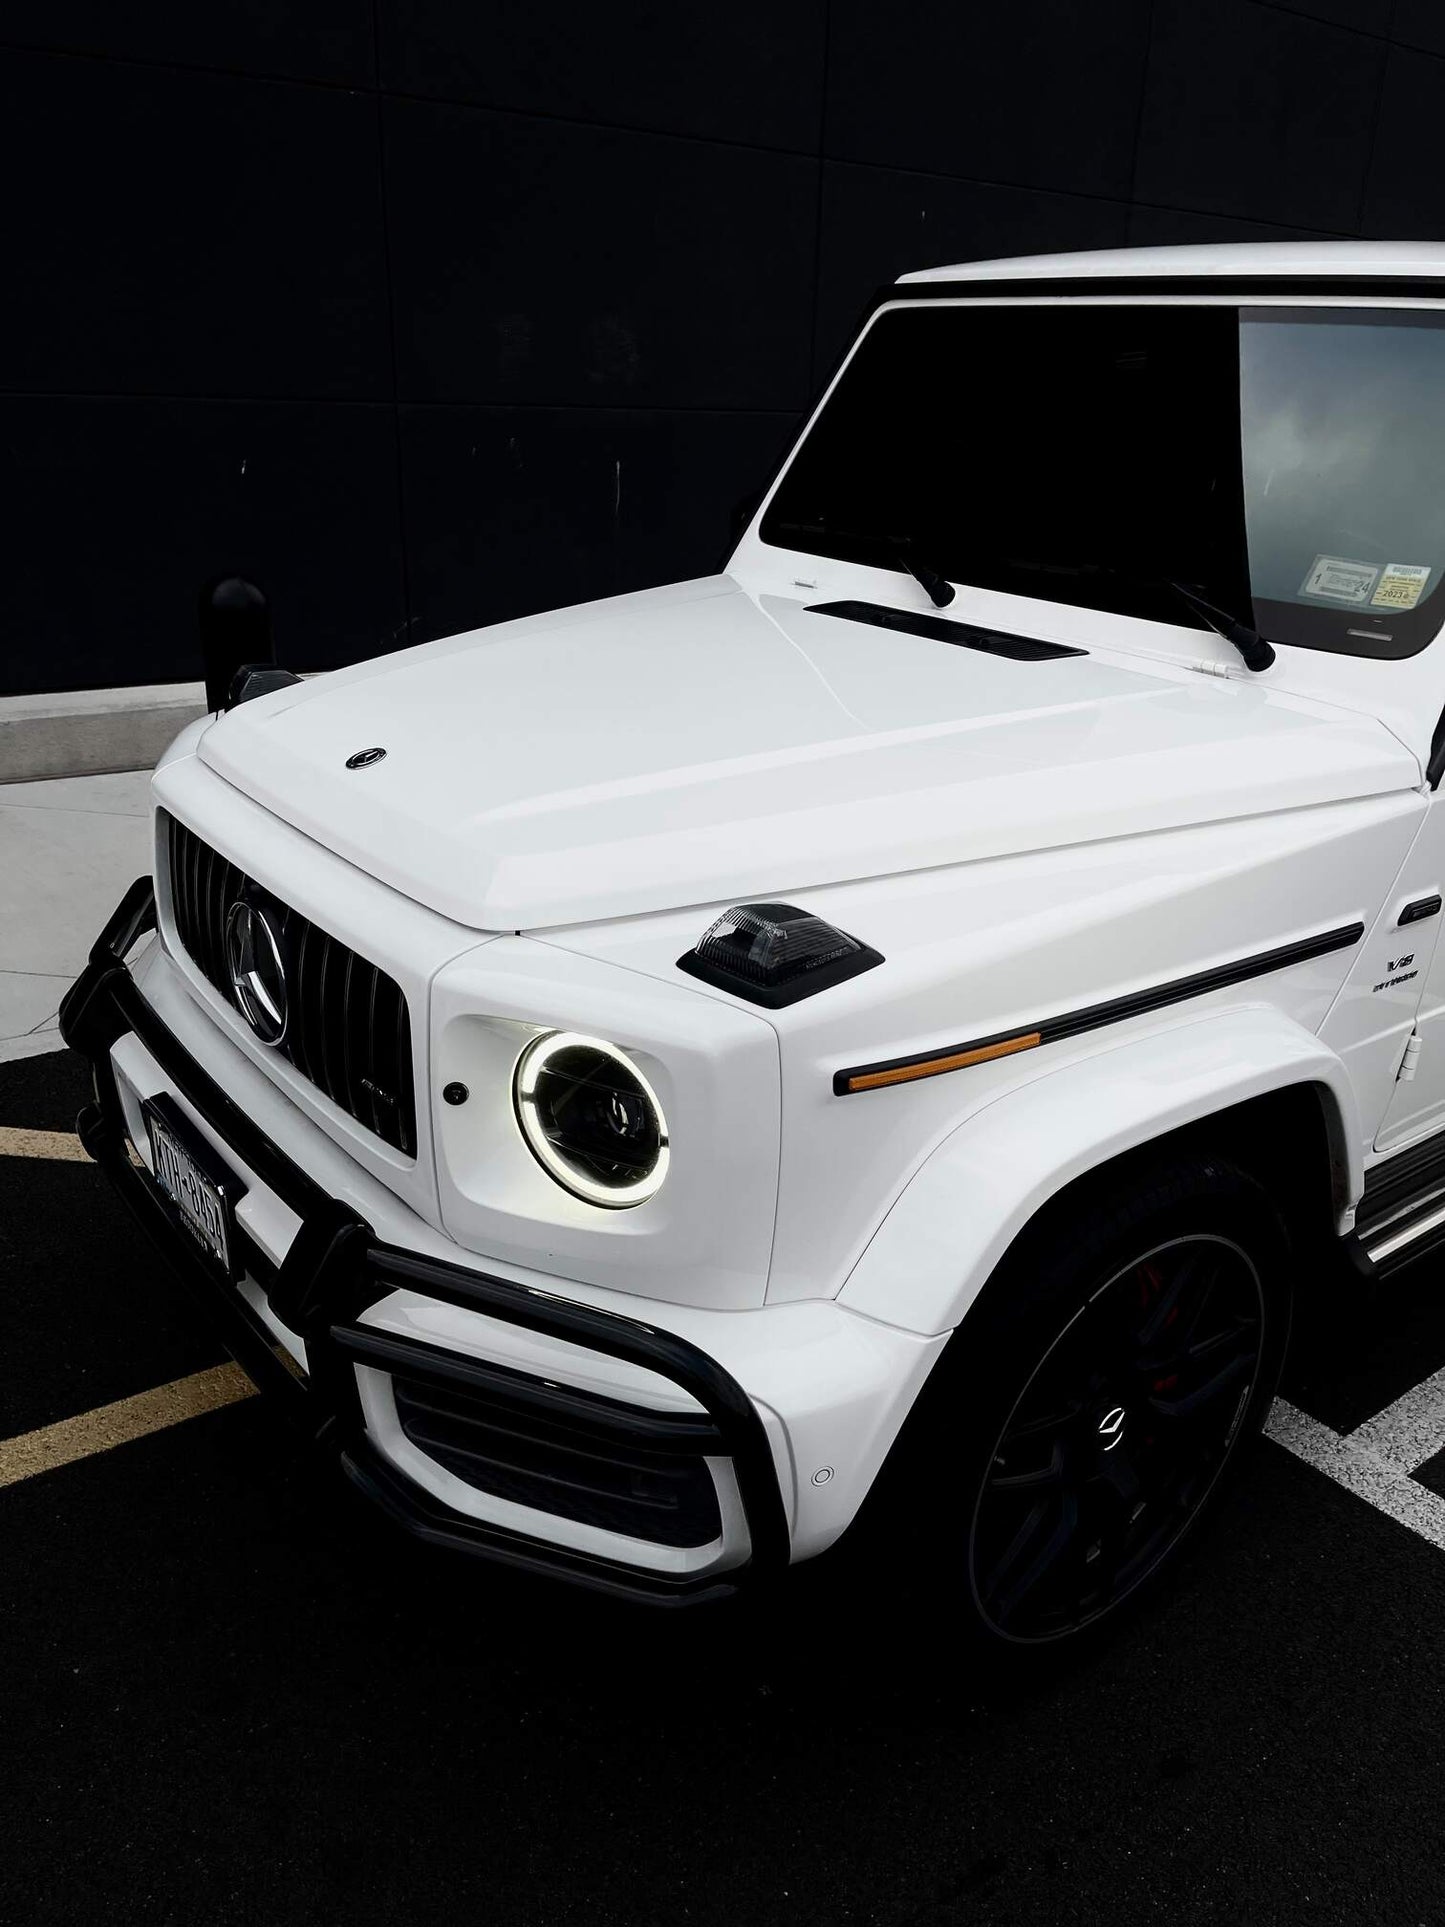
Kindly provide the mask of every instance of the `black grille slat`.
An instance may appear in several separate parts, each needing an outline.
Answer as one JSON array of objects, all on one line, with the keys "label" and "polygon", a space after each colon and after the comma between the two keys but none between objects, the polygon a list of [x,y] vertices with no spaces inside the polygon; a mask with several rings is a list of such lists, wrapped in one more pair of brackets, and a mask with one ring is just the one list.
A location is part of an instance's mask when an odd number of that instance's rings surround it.
[{"label": "black grille slat", "polygon": [[193,870],[196,898],[196,915],[194,929],[199,948],[198,962],[208,980],[214,982],[215,976],[208,925],[211,919],[211,904],[208,886],[211,868],[210,853],[205,845],[197,845]]},{"label": "black grille slat", "polygon": [[226,960],[226,926],[229,909],[241,890],[244,880],[242,873],[227,861],[222,858],[216,892],[215,915],[218,936],[217,947],[217,983],[224,993],[229,984],[229,972]]},{"label": "black grille slat", "polygon": [[338,947],[328,934],[323,931],[319,959],[318,1000],[322,1072],[322,1087],[333,1102],[339,1102],[337,1080],[339,1050],[337,1043],[335,1018],[338,1006],[332,981],[333,967]]},{"label": "black grille slat", "polygon": [[400,1125],[403,1139],[402,1148],[414,1155],[414,1102],[409,1017],[407,1006],[399,987],[395,987],[396,1017],[395,1056]]},{"label": "black grille slat", "polygon": [[331,945],[329,935],[317,928],[313,945],[312,970],[308,985],[309,1004],[314,1020],[310,1035],[316,1051],[316,1072],[313,1079],[327,1095],[331,1095],[329,1073],[329,1043],[326,1033],[325,1010],[325,989],[326,971]]},{"label": "black grille slat", "polygon": [[297,988],[297,1006],[302,1018],[295,1037],[292,1060],[310,1082],[319,1083],[316,1073],[312,1044],[315,1034],[314,1025],[307,1020],[308,974],[308,957],[313,950],[314,926],[304,920],[300,920],[299,939],[295,945]]},{"label": "black grille slat", "polygon": [[373,1129],[380,1132],[379,1114],[381,1107],[376,1087],[378,1080],[376,1074],[384,1068],[378,1060],[376,1048],[377,1035],[376,1014],[379,987],[382,974],[374,965],[371,969],[366,1002],[367,1007],[366,1026],[366,1054],[374,1069],[372,1087],[369,1093],[370,1110]]},{"label": "black grille slat", "polygon": [[182,838],[180,849],[180,867],[185,878],[189,923],[189,943],[199,963],[202,947],[201,933],[203,922],[203,912],[200,896],[200,856],[198,847]]},{"label": "black grille slat", "polygon": [[200,928],[205,953],[204,968],[212,984],[223,984],[225,980],[220,973],[224,941],[224,927],[220,911],[219,879],[217,874],[218,856],[212,848],[203,845],[201,863],[201,891],[204,913]]},{"label": "black grille slat", "polygon": [[353,1032],[356,1028],[357,1014],[352,1001],[357,988],[356,971],[357,959],[354,952],[347,951],[342,982],[341,1014],[342,1052],[342,1082],[345,1106],[352,1115],[359,1118],[363,1116],[364,1093],[361,1088],[357,1060],[358,1053],[353,1049]]},{"label": "black grille slat", "polygon": [[229,976],[225,959],[226,938],[225,934],[226,912],[230,900],[225,893],[226,862],[214,851],[207,872],[207,930],[211,953],[213,982],[223,987],[228,984]]},{"label": "black grille slat", "polygon": [[173,916],[184,943],[189,924],[189,916],[183,874],[183,867],[178,860],[179,852],[178,828],[173,818],[167,821],[167,857]]},{"label": "black grille slat", "polygon": [[405,1025],[405,1006],[396,986],[390,979],[380,977],[376,989],[376,1017],[372,1044],[375,1082],[394,1100],[393,1106],[380,1099],[384,1113],[397,1118],[401,1132],[400,1148],[409,1152],[411,1148],[408,1126],[412,1113],[408,1060],[397,1053],[398,1024]]},{"label": "black grille slat", "polygon": [[183,833],[179,825],[173,823],[174,845],[174,868],[184,880],[184,896],[187,921],[185,928],[187,948],[198,954],[196,932],[198,925],[198,907],[196,885],[196,866],[199,858],[191,841]]},{"label": "black grille slat", "polygon": [[281,914],[278,937],[286,957],[290,1007],[287,1030],[276,1050],[331,1101],[388,1144],[408,1156],[415,1156],[416,1134],[409,1019],[404,992],[390,975],[277,899],[173,817],[167,823],[172,915],[180,943],[204,976],[230,1003],[232,999],[226,956],[226,922],[231,906],[246,892]]},{"label": "black grille slat", "polygon": [[202,893],[203,847],[198,840],[192,839],[188,872],[191,892],[193,937],[196,944],[196,959],[210,979],[210,972],[206,964],[205,926],[206,908]]},{"label": "black grille slat", "polygon": [[173,819],[167,822],[167,857],[172,908],[178,930],[183,936],[189,922],[182,868],[179,862],[179,843],[177,827]]},{"label": "black grille slat", "polygon": [[204,907],[201,894],[202,854],[199,846],[195,841],[182,837],[181,861],[185,874],[190,923],[189,928],[190,940],[197,963],[204,968]]}]

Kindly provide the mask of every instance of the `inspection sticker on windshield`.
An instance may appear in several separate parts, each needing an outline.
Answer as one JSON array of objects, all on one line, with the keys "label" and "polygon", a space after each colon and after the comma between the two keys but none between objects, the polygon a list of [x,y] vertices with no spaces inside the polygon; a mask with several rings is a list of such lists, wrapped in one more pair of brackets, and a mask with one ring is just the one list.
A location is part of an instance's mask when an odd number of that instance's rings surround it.
[{"label": "inspection sticker on windshield", "polygon": [[1315,560],[1301,587],[1300,594],[1328,598],[1351,604],[1363,604],[1367,602],[1380,574],[1379,566],[1320,554]]},{"label": "inspection sticker on windshield", "polygon": [[1420,600],[1431,573],[1430,566],[1408,565],[1391,562],[1386,565],[1380,581],[1371,599],[1373,606],[1404,610],[1413,609]]}]

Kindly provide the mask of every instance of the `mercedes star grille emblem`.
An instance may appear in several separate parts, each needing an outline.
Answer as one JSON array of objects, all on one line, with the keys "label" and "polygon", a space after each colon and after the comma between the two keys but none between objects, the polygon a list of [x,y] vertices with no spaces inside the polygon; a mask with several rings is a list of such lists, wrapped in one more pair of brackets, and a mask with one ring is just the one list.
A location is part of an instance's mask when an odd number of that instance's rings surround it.
[{"label": "mercedes star grille emblem", "polygon": [[357,751],[347,758],[345,766],[348,770],[367,768],[384,759],[387,753],[384,747],[374,746]]},{"label": "mercedes star grille emblem", "polygon": [[263,909],[242,898],[234,903],[229,911],[226,929],[226,960],[236,1004],[258,1039],[273,1047],[281,1042],[287,1027],[287,991],[285,971],[277,937]]}]

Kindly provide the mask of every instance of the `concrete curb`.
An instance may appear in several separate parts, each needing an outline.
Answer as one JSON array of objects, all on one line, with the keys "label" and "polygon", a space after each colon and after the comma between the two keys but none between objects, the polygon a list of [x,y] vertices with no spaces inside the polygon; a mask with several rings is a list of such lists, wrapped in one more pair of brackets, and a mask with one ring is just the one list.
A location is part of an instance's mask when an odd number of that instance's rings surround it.
[{"label": "concrete curb", "polygon": [[39,1055],[65,1052],[68,1048],[60,1037],[58,1030],[49,1029],[8,1039],[0,1039],[0,1065],[10,1062],[21,1061]]},{"label": "concrete curb", "polygon": [[0,783],[83,776],[153,767],[166,746],[184,726],[205,712],[204,684],[198,682],[0,698]]}]

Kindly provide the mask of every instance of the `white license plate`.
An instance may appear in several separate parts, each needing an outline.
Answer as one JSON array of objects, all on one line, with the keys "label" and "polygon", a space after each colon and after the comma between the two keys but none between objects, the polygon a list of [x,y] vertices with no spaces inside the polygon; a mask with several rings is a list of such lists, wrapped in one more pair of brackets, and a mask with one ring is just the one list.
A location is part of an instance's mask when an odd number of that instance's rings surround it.
[{"label": "white license plate", "polygon": [[144,1100],[143,1109],[149,1134],[154,1179],[173,1206],[182,1225],[193,1236],[228,1279],[236,1276],[232,1258],[233,1211],[244,1188],[212,1155],[177,1108],[163,1097]]}]

